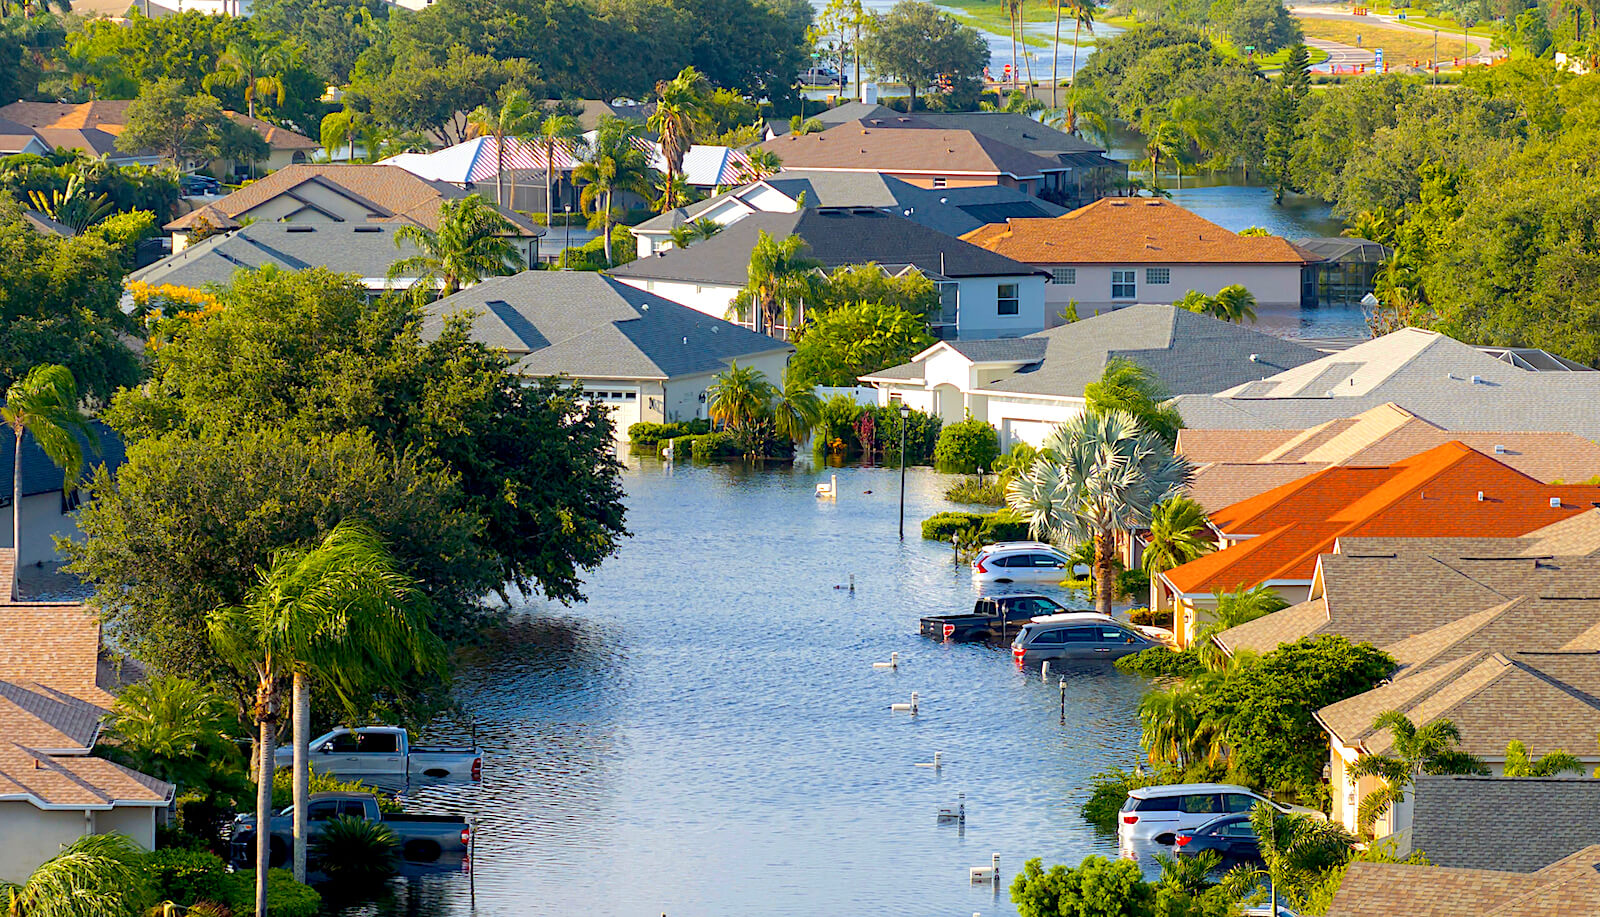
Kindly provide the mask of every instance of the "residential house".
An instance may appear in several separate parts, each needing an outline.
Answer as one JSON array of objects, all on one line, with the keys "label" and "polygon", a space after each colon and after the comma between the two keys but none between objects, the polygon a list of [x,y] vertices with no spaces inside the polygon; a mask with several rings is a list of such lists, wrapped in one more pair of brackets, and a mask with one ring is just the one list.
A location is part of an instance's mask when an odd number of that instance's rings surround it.
[{"label": "residential house", "polygon": [[1177,451],[1195,466],[1187,494],[1208,511],[1219,510],[1328,467],[1387,465],[1456,440],[1544,483],[1588,481],[1600,470],[1600,444],[1575,434],[1556,432],[1463,432],[1446,430],[1389,402],[1352,417],[1323,423],[1306,430],[1252,430],[1182,429],[1178,433]]},{"label": "residential house", "polygon": [[865,375],[861,381],[878,387],[880,403],[902,402],[953,422],[969,414],[997,428],[1003,449],[1021,441],[1037,445],[1052,427],[1084,411],[1084,386],[1099,379],[1110,359],[1128,359],[1149,371],[1169,392],[1183,393],[1222,389],[1247,379],[1317,359],[1317,352],[1299,344],[1168,305],[1138,305],[1014,339],[941,341],[904,364]]},{"label": "residential house", "polygon": [[[1465,869],[1394,863],[1354,862],[1348,867],[1326,917],[1540,917],[1586,917],[1600,912],[1600,845],[1588,847],[1531,874],[1494,869]],[[1521,829],[1520,813],[1501,813],[1500,820],[1509,832]],[[1537,831],[1538,817],[1531,817],[1524,823]]]},{"label": "residential house", "polygon": [[[78,489],[63,490],[63,472],[48,457],[30,433],[25,433],[22,444],[21,493],[20,515],[23,543],[15,559],[22,567],[56,563],[64,559],[55,546],[54,537],[71,538],[79,534],[76,514],[81,498]],[[98,441],[92,448],[87,439],[80,438],[83,455],[89,468],[102,463],[114,470],[125,461],[123,443],[111,429],[98,421],[92,421],[89,428]],[[6,448],[0,448],[0,503],[8,523],[12,509],[13,471],[16,451],[9,442]],[[14,549],[12,526],[0,524],[0,549]]]},{"label": "residential house", "polygon": [[[1357,831],[1360,801],[1384,786],[1380,777],[1352,775],[1351,768],[1362,755],[1389,753],[1395,745],[1392,731],[1373,729],[1374,720],[1386,711],[1399,711],[1419,727],[1446,719],[1460,731],[1460,749],[1480,759],[1493,775],[1503,774],[1506,746],[1513,741],[1522,741],[1532,757],[1559,750],[1574,753],[1589,771],[1600,760],[1594,737],[1600,733],[1600,650],[1559,652],[1488,652],[1469,654],[1429,670],[1406,676],[1319,710],[1315,717],[1330,736],[1331,819]],[[1379,837],[1410,829],[1416,797],[1410,793],[1379,816],[1372,832]]]},{"label": "residential house", "polygon": [[869,209],[900,215],[921,225],[955,237],[985,224],[1010,217],[1047,217],[1066,212],[1063,208],[1014,189],[996,185],[932,190],[881,173],[823,172],[785,169],[775,175],[661,214],[633,227],[640,258],[672,248],[671,231],[688,223],[706,219],[725,226],[751,214],[764,212],[791,213],[805,207]]},{"label": "residential house", "polygon": [[1242,430],[1286,429],[1303,430],[1389,403],[1442,428],[1454,431],[1565,431],[1600,441],[1600,414],[1593,407],[1600,399],[1600,373],[1540,350],[1503,348],[1488,352],[1432,331],[1404,329],[1329,355],[1315,361],[1213,394],[1181,395],[1174,400],[1188,428]]},{"label": "residential house", "polygon": [[661,252],[615,268],[610,273],[621,281],[714,316],[725,316],[735,295],[747,285],[750,257],[762,231],[778,240],[797,235],[806,242],[807,254],[828,269],[872,263],[893,275],[917,271],[939,285],[942,297],[941,311],[931,321],[940,337],[995,337],[1033,333],[1051,324],[1043,307],[1044,277],[1027,267],[901,217],[873,209],[809,208],[791,213],[758,213],[745,216],[710,238],[684,249]]},{"label": "residential house", "polygon": [[101,662],[99,620],[81,605],[10,603],[9,550],[0,555],[0,706],[0,882],[22,882],[38,865],[58,853],[62,846],[88,834],[122,832],[146,849],[154,849],[157,818],[173,802],[174,786],[90,754],[99,737],[101,721],[112,704],[113,672]]},{"label": "residential house", "polygon": [[642,421],[663,422],[707,417],[706,390],[734,362],[760,370],[775,384],[781,381],[791,346],[596,273],[529,271],[513,276],[490,279],[429,305],[423,334],[437,336],[448,316],[471,312],[473,337],[518,359],[514,370],[526,376],[565,376],[582,385],[589,397],[610,406],[618,435],[625,436],[629,425]]},{"label": "residential house", "polygon": [[389,268],[401,259],[420,253],[413,243],[395,244],[400,223],[292,223],[260,222],[212,235],[129,275],[128,281],[200,289],[212,285],[227,285],[238,270],[251,270],[270,265],[290,272],[322,266],[336,272],[357,274],[370,295],[377,296],[391,290],[406,290],[418,279],[414,276],[388,277]]},{"label": "residential house", "polygon": [[[1410,830],[1396,836],[1398,855],[1421,851],[1433,866],[1470,869],[1488,869],[1531,874],[1592,845],[1600,835],[1600,780],[1570,775],[1546,778],[1519,778],[1422,774],[1415,777]],[[1520,825],[1507,821],[1506,813],[1538,813],[1538,817]]]},{"label": "residential house", "polygon": [[1584,512],[1600,504],[1600,486],[1544,483],[1455,440],[1389,465],[1329,467],[1209,514],[1209,524],[1221,549],[1161,573],[1152,582],[1152,610],[1174,609],[1175,633],[1185,646],[1216,605],[1216,593],[1266,586],[1294,605],[1311,596],[1319,556],[1333,549],[1340,539],[1374,537],[1518,536]]},{"label": "residential house", "polygon": [[1273,312],[1299,314],[1302,302],[1302,271],[1316,257],[1275,236],[1239,236],[1165,199],[1104,198],[1052,219],[1011,219],[982,227],[963,236],[965,240],[1050,273],[1046,305],[1059,311],[1075,300],[1079,316],[1097,314],[1140,302],[1176,302],[1192,289],[1211,296],[1234,283],[1245,286],[1254,295],[1260,316]]},{"label": "residential house", "polygon": [[48,155],[54,149],[32,129],[22,124],[6,119],[0,118],[0,156],[9,156],[21,154]]},{"label": "residential house", "polygon": [[[150,152],[123,152],[116,147],[116,138],[124,129],[131,100],[96,100],[83,103],[18,101],[0,108],[0,135],[7,134],[4,122],[11,122],[29,129],[51,150],[57,147],[81,150],[91,156],[108,155],[113,162],[155,164],[160,158]],[[239,125],[252,129],[266,141],[269,151],[267,159],[253,164],[221,160],[211,163],[211,171],[219,177],[228,178],[276,170],[291,164],[307,162],[321,147],[320,142],[278,125],[237,112],[227,111],[226,115]]]},{"label": "residential house", "polygon": [[[436,231],[440,224],[440,207],[445,201],[465,198],[469,193],[448,183],[428,181],[394,166],[363,164],[290,165],[212,203],[175,219],[163,227],[172,234],[173,253],[182,252],[191,231],[204,225],[209,233],[218,229],[237,229],[246,222],[259,223],[277,222],[303,224],[382,224],[413,225]],[[504,208],[496,208],[513,227],[511,240],[530,264],[538,260],[538,240],[546,231],[528,218]]]}]

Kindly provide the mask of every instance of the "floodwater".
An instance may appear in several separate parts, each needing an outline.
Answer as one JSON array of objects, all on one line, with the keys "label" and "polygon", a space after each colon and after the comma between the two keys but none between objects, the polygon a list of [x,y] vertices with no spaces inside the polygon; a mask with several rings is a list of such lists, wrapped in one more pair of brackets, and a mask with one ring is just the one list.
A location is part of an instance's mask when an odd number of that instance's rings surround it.
[{"label": "floodwater", "polygon": [[[1067,672],[1064,689],[1017,668],[1003,647],[939,644],[917,635],[919,615],[968,610],[978,590],[945,547],[918,538],[920,519],[950,506],[941,495],[950,478],[919,467],[906,476],[906,541],[896,538],[899,474],[895,469],[752,470],[737,466],[664,466],[652,459],[629,459],[625,478],[631,539],[588,580],[589,602],[569,607],[534,600],[517,606],[511,628],[459,673],[457,693],[488,755],[481,785],[428,785],[404,798],[415,811],[471,815],[480,823],[475,869],[478,914],[635,915],[1014,914],[1005,888],[1027,857],[1074,864],[1090,853],[1115,855],[1115,838],[1098,834],[1077,815],[1092,774],[1112,765],[1131,766],[1139,759],[1136,708],[1147,684],[1104,667]],[[396,882],[395,897],[377,911],[438,917],[469,914],[467,877],[448,872]],[[1003,884],[969,884],[967,867],[986,864],[1000,854]],[[968,815],[964,826],[936,823],[938,807],[956,804],[963,794]],[[465,725],[440,721],[425,739],[463,740]],[[836,472],[838,502],[817,500],[813,487]],[[919,693],[917,717],[889,710]],[[899,651],[898,672],[871,668]],[[943,769],[921,768],[939,751]]]}]

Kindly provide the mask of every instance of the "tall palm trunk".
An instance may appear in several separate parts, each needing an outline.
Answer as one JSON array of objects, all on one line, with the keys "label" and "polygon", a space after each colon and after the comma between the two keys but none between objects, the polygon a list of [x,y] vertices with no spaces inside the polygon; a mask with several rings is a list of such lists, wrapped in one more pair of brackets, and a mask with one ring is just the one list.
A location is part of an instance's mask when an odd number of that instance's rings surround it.
[{"label": "tall palm trunk", "polygon": [[293,828],[293,873],[297,882],[306,882],[308,831],[310,707],[311,694],[309,674],[297,670],[293,676],[292,718],[294,759],[293,786],[294,823]]},{"label": "tall palm trunk", "polygon": [[268,659],[258,689],[256,713],[259,725],[258,747],[260,760],[257,775],[255,910],[257,917],[264,917],[268,914],[267,893],[268,870],[271,862],[272,785],[275,768],[275,737],[278,701],[270,659]]},{"label": "tall palm trunk", "polygon": [[1058,95],[1059,82],[1058,77],[1059,52],[1062,0],[1056,0],[1055,13],[1054,40],[1051,72],[1052,94],[1051,108],[1059,108]]},{"label": "tall palm trunk", "polygon": [[499,206],[505,206],[504,193],[504,175],[505,167],[504,144],[504,135],[496,132],[497,162],[496,189],[496,201]]},{"label": "tall palm trunk", "polygon": [[1112,560],[1115,549],[1114,535],[1103,531],[1096,534],[1094,542],[1095,550],[1093,578],[1094,579],[1096,612],[1106,615],[1111,615],[1115,582],[1114,566]]},{"label": "tall palm trunk", "polygon": [[861,79],[861,59],[859,51],[861,36],[861,26],[859,16],[855,23],[855,42],[852,48],[854,67],[855,90],[857,98],[861,98],[862,90],[860,85]]},{"label": "tall palm trunk", "polygon": [[1075,18],[1074,40],[1073,45],[1071,74],[1069,72],[1069,86],[1075,87],[1076,65],[1078,57],[1079,43],[1079,36],[1081,32],[1082,21],[1081,16]]},{"label": "tall palm trunk", "polygon": [[1012,81],[1013,91],[1020,91],[1020,69],[1018,59],[1018,20],[1020,20],[1020,7],[1015,5],[1015,0],[1011,0],[1013,4],[1008,11],[1010,30],[1012,61]]},{"label": "tall palm trunk", "polygon": [[13,598],[20,599],[21,546],[20,542],[21,530],[20,513],[21,491],[21,471],[24,430],[19,427],[16,431],[13,468],[12,506],[13,512],[13,557],[12,582],[7,585],[12,589]]},{"label": "tall palm trunk", "polygon": [[605,213],[603,221],[603,252],[608,267],[613,265],[612,256],[611,229],[612,209],[613,200],[612,191],[608,190],[604,194],[605,208]]}]

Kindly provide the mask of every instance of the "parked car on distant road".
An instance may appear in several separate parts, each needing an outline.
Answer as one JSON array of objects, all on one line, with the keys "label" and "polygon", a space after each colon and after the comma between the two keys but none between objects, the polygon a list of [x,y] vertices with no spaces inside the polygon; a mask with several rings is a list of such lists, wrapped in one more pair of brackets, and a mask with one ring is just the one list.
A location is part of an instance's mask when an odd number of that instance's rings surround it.
[{"label": "parked car on distant road", "polygon": [[1118,833],[1120,850],[1124,856],[1136,856],[1135,846],[1140,842],[1171,846],[1178,833],[1194,829],[1222,815],[1248,814],[1257,802],[1265,802],[1282,812],[1305,815],[1323,820],[1327,817],[1317,810],[1273,802],[1243,786],[1223,784],[1196,783],[1144,787],[1131,790],[1119,813]]},{"label": "parked car on distant road", "polygon": [[1038,594],[1007,594],[977,598],[971,613],[929,616],[921,619],[920,628],[922,635],[935,639],[956,642],[964,642],[993,639],[1004,639],[1022,625],[1036,617],[1066,612],[1066,608],[1054,600]]},{"label": "parked car on distant road", "polygon": [[1178,832],[1174,840],[1174,854],[1182,856],[1197,856],[1208,851],[1216,852],[1224,863],[1249,862],[1259,859],[1258,837],[1250,821],[1249,812],[1215,818],[1192,830]]},{"label": "parked car on distant road", "polygon": [[799,78],[803,86],[833,86],[844,87],[848,82],[847,77],[830,67],[814,67],[802,72]]},{"label": "parked car on distant road", "polygon": [[974,580],[981,583],[1057,583],[1073,574],[1073,560],[1058,548],[1038,543],[1010,543],[991,546],[994,550],[982,551],[974,558],[972,567]]},{"label": "parked car on distant road", "polygon": [[[319,773],[329,773],[340,777],[401,779],[423,777],[481,780],[482,751],[474,746],[411,746],[407,731],[401,727],[373,726],[351,729],[340,727],[312,740],[310,746],[312,769]],[[276,768],[287,768],[293,765],[293,747],[279,747],[275,754]]]},{"label": "parked car on distant road", "polygon": [[1161,644],[1106,615],[1092,612],[1072,612],[1055,614],[1035,618],[1023,626],[1011,646],[1015,661],[1020,665],[1036,664],[1044,660],[1061,661],[1111,660],[1142,651]]},{"label": "parked car on distant road", "polygon": [[[404,857],[409,860],[427,862],[436,860],[445,855],[466,853],[470,840],[470,829],[463,817],[407,814],[382,814],[374,795],[368,792],[311,793],[308,811],[308,839],[315,839],[333,818],[343,816],[381,822],[393,832]],[[254,815],[238,815],[233,822],[228,837],[230,859],[235,865],[249,863],[255,856],[256,820]],[[293,809],[291,805],[275,815],[270,820],[271,866],[286,865],[293,843]]]}]

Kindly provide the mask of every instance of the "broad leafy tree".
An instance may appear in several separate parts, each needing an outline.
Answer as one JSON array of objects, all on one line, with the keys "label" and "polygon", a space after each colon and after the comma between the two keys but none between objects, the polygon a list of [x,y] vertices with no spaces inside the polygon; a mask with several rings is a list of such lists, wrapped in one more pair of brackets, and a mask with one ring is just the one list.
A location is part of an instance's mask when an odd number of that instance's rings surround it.
[{"label": "broad leafy tree", "polygon": [[127,152],[155,151],[168,164],[184,169],[193,160],[211,160],[221,154],[226,120],[219,101],[210,96],[193,94],[179,80],[163,79],[142,89],[138,99],[128,107],[125,126],[116,139],[118,149]]},{"label": "broad leafy tree", "polygon": [[905,362],[934,343],[926,322],[919,316],[897,306],[874,302],[862,302],[815,314],[800,333],[789,371],[794,377],[813,385],[854,386],[860,376]]},{"label": "broad leafy tree", "polygon": [[919,89],[926,88],[945,75],[960,85],[979,79],[989,58],[988,47],[977,30],[961,24],[932,5],[918,0],[901,0],[887,12],[875,16],[864,43],[864,54],[881,74],[898,78],[909,87],[914,110]]}]

